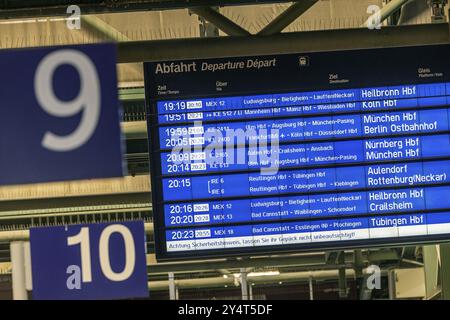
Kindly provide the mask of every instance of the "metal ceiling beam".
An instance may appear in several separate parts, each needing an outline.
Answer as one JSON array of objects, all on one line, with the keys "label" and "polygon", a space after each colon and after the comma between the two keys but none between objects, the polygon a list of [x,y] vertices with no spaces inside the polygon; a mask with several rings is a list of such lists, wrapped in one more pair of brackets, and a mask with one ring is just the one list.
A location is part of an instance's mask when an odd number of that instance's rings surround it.
[{"label": "metal ceiling beam", "polygon": [[[303,271],[297,270],[290,272],[283,272],[278,275],[268,276],[249,277],[248,281],[256,285],[269,285],[278,284],[279,282],[288,283],[298,283],[307,282],[311,279],[323,281],[324,280],[335,280],[338,276],[338,269],[331,269],[329,270],[315,270]],[[230,287],[235,287],[234,277],[223,278],[225,277],[203,277],[205,278],[181,279],[175,280],[177,287],[183,289],[214,288],[229,286]],[[166,280],[150,280],[148,284],[150,291],[165,291],[169,290],[169,282]],[[354,270],[346,270],[345,275],[342,275],[349,279],[354,279],[355,275]],[[386,276],[388,271],[382,270],[381,275]],[[362,273],[367,274],[367,269],[364,269]]]},{"label": "metal ceiling beam", "polygon": [[213,1],[203,0],[142,0],[138,1],[122,0],[108,0],[104,1],[92,0],[34,0],[24,1],[4,0],[0,2],[0,19],[23,18],[39,17],[62,16],[67,16],[66,10],[69,5],[78,5],[81,9],[82,14],[95,14],[146,11],[155,11],[175,9],[189,8],[201,6],[229,6],[249,4],[257,4],[287,2],[288,1],[270,0],[235,0],[223,1],[217,0]]},{"label": "metal ceiling beam", "polygon": [[224,32],[228,35],[233,36],[249,36],[250,34],[249,32],[231,20],[226,17],[216,10],[210,7],[196,7],[190,9],[190,12],[196,14],[211,23]]},{"label": "metal ceiling beam", "polygon": [[[327,269],[331,266],[336,267],[336,265],[343,267],[352,268],[354,260],[355,251],[343,251],[340,257],[340,263],[326,264],[326,252],[321,252],[292,255],[267,256],[261,257],[233,259],[215,259],[191,261],[161,262],[157,263],[155,259],[149,264],[148,269],[149,273],[154,274],[172,272],[176,273],[181,272],[200,270],[210,270],[227,269],[268,267],[277,266],[277,267],[298,266],[314,266],[315,269]],[[393,247],[388,249],[372,250],[365,250],[360,253],[360,258],[363,263],[371,263],[373,262],[398,260],[400,258]]]},{"label": "metal ceiling beam", "polygon": [[[91,216],[93,220],[101,217],[106,220],[108,216],[111,220],[127,218],[129,216],[147,218],[151,217],[151,194],[149,190],[145,192],[127,192],[112,194],[84,196],[50,197],[39,199],[2,201],[0,205],[0,230],[7,230],[15,225],[28,225],[34,222],[39,224],[40,218],[43,223],[51,223],[57,220],[61,222],[76,222],[80,216],[81,219]],[[147,174],[144,179],[149,179]]]},{"label": "metal ceiling beam", "polygon": [[398,10],[405,4],[411,0],[392,0],[383,7],[382,7],[380,11],[376,13],[369,17],[363,25],[366,28],[371,25],[373,21],[375,21],[379,23],[381,23],[389,17]]},{"label": "metal ceiling beam", "polygon": [[225,37],[170,40],[122,42],[118,44],[118,62],[123,63],[149,61],[206,58],[213,58],[227,56],[267,55],[274,54],[354,49],[361,48],[374,48],[450,43],[449,26],[446,22],[442,24],[433,24],[384,27],[375,32],[366,28],[356,29],[331,30],[285,33],[262,37],[257,35],[242,37]]},{"label": "metal ceiling beam", "polygon": [[148,138],[147,131],[147,125],[146,121],[132,121],[128,122],[122,122],[121,125],[122,132],[125,136],[127,140],[138,139],[146,139]]},{"label": "metal ceiling beam", "polygon": [[[150,182],[148,176],[143,176],[139,175],[134,177],[128,176],[113,178],[68,181],[30,184],[17,186],[0,186],[0,196],[1,200],[0,207],[0,211],[13,210],[19,210],[27,208],[26,202],[41,199],[53,199],[58,198],[62,200],[69,198],[82,197],[88,198],[92,196],[118,195],[123,196],[127,194],[140,193],[146,193],[151,192]],[[23,201],[18,203],[13,203],[13,201]],[[47,208],[51,208],[50,204],[47,204]],[[90,198],[93,202],[96,198]]]},{"label": "metal ceiling beam", "polygon": [[399,25],[404,24],[409,24],[413,23],[414,19],[421,15],[422,14],[426,11],[430,10],[430,6],[429,5],[426,1],[418,0],[413,0],[403,5],[397,24]]},{"label": "metal ceiling beam", "polygon": [[378,263],[381,261],[386,261],[388,260],[393,261],[397,261],[401,258],[396,249],[394,248],[388,248],[390,249],[386,249],[374,250],[368,251],[368,254],[366,258],[369,262],[370,263]]},{"label": "metal ceiling beam", "polygon": [[[314,254],[287,255],[281,256],[275,256],[254,258],[238,259],[215,259],[191,261],[164,262],[149,264],[148,269],[149,273],[154,274],[172,272],[176,273],[181,272],[199,270],[212,270],[225,269],[248,268],[252,268],[278,266],[313,265],[325,265],[324,254],[319,252]],[[351,261],[352,252],[347,253],[348,261]]]},{"label": "metal ceiling beam", "polygon": [[[21,241],[28,241],[30,237],[30,231],[28,230],[14,230],[10,231],[0,231],[0,242]],[[154,230],[154,226],[153,223],[146,223],[144,224],[145,232],[148,234],[153,234]]]},{"label": "metal ceiling beam", "polygon": [[116,29],[98,17],[93,15],[81,15],[81,21],[82,27],[86,26],[94,32],[99,34],[103,38],[113,41],[117,42],[124,41],[130,41],[130,38],[129,38],[121,32]]},{"label": "metal ceiling beam", "polygon": [[[299,282],[308,281],[311,276],[316,280],[336,279],[338,275],[338,270],[322,270],[320,271],[310,271],[296,272],[282,273],[278,275],[271,276],[251,277],[247,281],[255,284],[264,285],[274,284],[280,282],[286,283],[293,282]],[[185,279],[175,280],[177,287],[182,289],[203,288],[214,288],[227,286],[234,287],[234,277],[230,277],[226,278],[222,277],[205,277],[207,278]],[[150,291],[165,291],[169,290],[169,282],[166,280],[161,280],[157,281],[149,281],[148,284]],[[354,274],[353,270],[348,270],[344,276],[348,278],[353,278]]]},{"label": "metal ceiling beam", "polygon": [[276,34],[281,32],[301,15],[313,6],[319,0],[303,0],[293,4],[284,11],[272,21],[268,25],[258,32],[258,35],[271,35]]},{"label": "metal ceiling beam", "polygon": [[[344,267],[348,269],[353,269],[353,264],[339,265],[335,264],[331,265],[323,264],[324,263],[316,264],[308,264],[304,265],[300,263],[296,264],[284,265],[279,265],[275,263],[283,261],[283,256],[278,257],[276,262],[271,262],[270,267],[279,269],[281,271],[285,269],[300,271],[323,270],[332,270]],[[176,274],[187,274],[204,273],[213,271],[222,272],[212,268],[209,264],[205,263],[201,269],[185,269],[174,272]],[[162,275],[173,271],[166,271],[163,266],[154,269],[152,265],[148,264],[148,275]],[[240,268],[240,262],[235,262],[230,272],[238,273]],[[268,266],[260,266],[256,267],[245,267],[245,269],[252,270],[265,268]],[[181,264],[184,262],[180,262]]]}]

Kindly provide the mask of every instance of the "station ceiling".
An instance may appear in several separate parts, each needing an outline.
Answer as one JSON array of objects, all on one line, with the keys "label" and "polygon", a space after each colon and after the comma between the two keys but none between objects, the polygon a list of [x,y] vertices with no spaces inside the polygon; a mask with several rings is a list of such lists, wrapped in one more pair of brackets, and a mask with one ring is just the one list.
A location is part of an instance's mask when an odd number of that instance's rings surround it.
[{"label": "station ceiling", "polygon": [[[173,9],[182,6],[194,6],[200,3],[220,4],[229,3],[217,9],[222,14],[252,34],[255,34],[291,5],[291,2],[269,1],[111,1],[70,1],[70,4],[79,3],[81,10],[81,29],[71,29],[67,27],[69,15],[60,9],[65,8],[69,1],[0,1],[0,48],[16,48],[40,46],[70,44],[92,43],[104,41],[135,41],[192,38],[201,37],[200,19],[187,8]],[[294,32],[356,28],[360,27],[368,17],[367,9],[369,5],[382,5],[382,0],[320,0],[286,28],[283,32]],[[143,79],[140,65],[128,65],[119,67],[119,82],[138,83]],[[429,12],[415,16],[414,24],[430,22]],[[28,17],[31,13],[25,12],[23,8],[33,8],[40,15],[37,17]],[[50,16],[41,16],[47,12],[51,14],[50,7],[59,12]],[[218,36],[227,36],[222,32],[218,32]],[[160,7],[168,10],[157,11]],[[143,11],[144,6],[147,10]]]},{"label": "station ceiling", "polygon": [[[217,6],[220,13],[254,35],[289,7],[293,3],[281,1],[206,1],[140,0],[130,1],[112,0],[96,1],[82,0],[76,1],[2,0],[0,4],[0,49],[19,48],[53,45],[93,43],[107,41],[121,42],[178,39],[192,39],[201,37],[201,22],[198,16],[189,12],[189,7],[195,7],[199,4]],[[21,201],[21,210],[24,214],[24,199],[28,200],[30,208],[45,207],[59,212],[62,207],[67,209],[63,214],[69,215],[85,205],[78,200],[78,208],[72,208],[67,204],[71,197],[95,193],[90,187],[95,184],[95,191],[105,197],[105,201],[111,206],[111,200],[105,196],[111,193],[110,187],[119,193],[135,192],[130,196],[121,196],[121,207],[127,206],[127,210],[145,211],[150,209],[149,204],[138,201],[143,196],[147,197],[150,190],[148,175],[114,182],[94,181],[94,183],[76,182],[20,187],[0,187],[2,202],[1,211],[14,211],[7,206],[17,206],[17,201]],[[369,15],[367,9],[369,5],[382,6],[382,0],[320,0],[287,27],[283,32],[295,32],[360,28]],[[138,63],[119,64],[119,81],[127,87],[143,86],[142,64]],[[411,12],[401,24],[423,24],[431,22],[430,13],[425,0],[417,0],[408,5]],[[82,16],[80,30],[67,28],[67,5],[80,4]],[[86,205],[89,210],[105,210]],[[181,266],[179,270],[187,270],[193,266]],[[227,270],[228,265],[215,266]],[[225,33],[219,32],[218,37],[226,37]],[[5,258],[8,254],[7,249],[3,249]],[[217,279],[226,279],[220,273]],[[104,202],[99,202],[97,207],[102,207]],[[295,262],[297,266],[304,262]],[[382,260],[389,260],[383,255]],[[34,215],[30,210],[27,214]],[[325,259],[321,256],[320,261]]]},{"label": "station ceiling", "polygon": [[27,1],[17,0],[5,0],[0,3],[0,17],[7,18],[13,18],[30,16],[34,17],[39,16],[46,16],[64,15],[66,7],[70,5],[77,5],[81,7],[86,14],[134,11],[163,10],[195,7],[200,6],[226,6],[248,4],[265,4],[269,3],[284,2],[279,0],[230,0],[226,1],[216,0],[126,0],[106,0],[102,1],[90,0],[45,0],[41,1],[31,0]]}]

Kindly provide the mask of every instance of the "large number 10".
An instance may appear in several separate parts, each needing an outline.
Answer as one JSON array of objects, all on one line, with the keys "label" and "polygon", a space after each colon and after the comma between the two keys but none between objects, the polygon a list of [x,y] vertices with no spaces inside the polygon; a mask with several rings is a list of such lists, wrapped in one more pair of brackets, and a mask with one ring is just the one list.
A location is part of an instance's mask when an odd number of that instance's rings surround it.
[{"label": "large number 10", "polygon": [[[92,136],[97,126],[99,120],[101,105],[101,101],[100,86],[97,72],[95,66],[89,57],[83,53],[79,51],[71,49],[63,49],[48,54],[40,63],[37,69],[34,80],[35,92],[37,100],[41,107],[49,114],[56,117],[70,117],[75,115],[83,110],[82,119],[77,129],[69,135],[65,136],[59,136],[51,132],[46,132],[42,141],[42,145],[49,150],[59,152],[67,152],[78,148],[85,144]],[[55,94],[53,88],[53,78],[55,70],[60,66],[65,64],[73,66],[80,75],[80,90],[78,96],[71,101],[61,101]]]},{"label": "large number 10", "polygon": [[[112,281],[123,281],[128,279],[133,274],[135,266],[135,245],[133,237],[130,231],[126,226],[115,224],[106,227],[101,233],[99,243],[99,254],[101,270],[105,277]],[[92,276],[89,228],[87,227],[82,227],[79,233],[76,235],[68,237],[68,246],[80,245],[81,257],[82,283],[92,282]],[[125,246],[125,268],[120,272],[114,272],[111,266],[109,252],[109,248],[110,236],[114,233],[118,233],[122,236]]]}]

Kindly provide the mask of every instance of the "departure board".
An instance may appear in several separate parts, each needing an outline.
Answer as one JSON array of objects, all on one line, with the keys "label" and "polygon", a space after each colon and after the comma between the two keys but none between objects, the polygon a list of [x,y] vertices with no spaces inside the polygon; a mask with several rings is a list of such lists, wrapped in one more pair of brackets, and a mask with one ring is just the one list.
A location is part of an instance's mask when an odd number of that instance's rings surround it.
[{"label": "departure board", "polygon": [[151,167],[153,213],[155,228],[156,256],[161,260],[253,255],[431,242],[450,239],[450,60],[450,45],[355,50],[208,59],[148,62],[144,65]]}]

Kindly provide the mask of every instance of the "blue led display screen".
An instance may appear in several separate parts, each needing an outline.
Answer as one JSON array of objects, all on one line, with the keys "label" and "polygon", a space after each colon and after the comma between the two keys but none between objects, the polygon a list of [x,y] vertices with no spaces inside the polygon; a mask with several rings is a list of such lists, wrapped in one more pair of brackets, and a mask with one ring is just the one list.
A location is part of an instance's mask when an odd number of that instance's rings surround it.
[{"label": "blue led display screen", "polygon": [[145,63],[145,71],[156,251],[158,260],[191,259],[212,256],[254,255],[272,253],[427,242],[450,239],[450,79],[448,60],[443,58],[450,53],[450,45],[290,54],[286,55],[155,62]]}]

